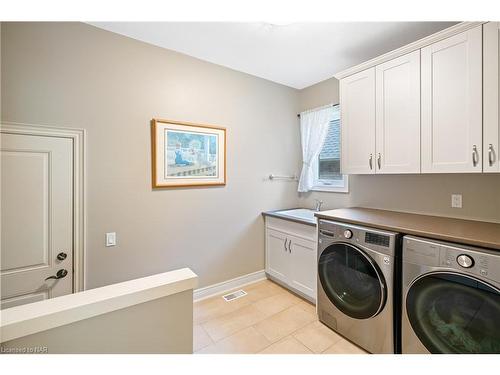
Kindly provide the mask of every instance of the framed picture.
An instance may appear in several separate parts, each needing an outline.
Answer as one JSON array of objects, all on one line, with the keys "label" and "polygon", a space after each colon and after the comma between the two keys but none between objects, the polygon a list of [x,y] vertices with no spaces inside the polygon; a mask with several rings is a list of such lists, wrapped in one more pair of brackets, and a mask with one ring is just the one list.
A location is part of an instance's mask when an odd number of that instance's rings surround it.
[{"label": "framed picture", "polygon": [[226,185],[226,129],[221,127],[166,120],[154,119],[151,121],[152,141],[152,170],[153,188]]}]

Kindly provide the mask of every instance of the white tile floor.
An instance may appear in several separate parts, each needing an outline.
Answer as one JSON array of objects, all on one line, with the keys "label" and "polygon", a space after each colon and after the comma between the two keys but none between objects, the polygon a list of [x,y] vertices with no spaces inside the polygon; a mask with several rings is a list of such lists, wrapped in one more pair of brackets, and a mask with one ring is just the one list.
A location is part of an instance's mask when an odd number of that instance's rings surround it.
[{"label": "white tile floor", "polygon": [[334,354],[362,354],[366,352],[334,332],[318,321],[315,310],[315,306],[297,296],[267,279],[244,287],[248,295],[228,302],[217,296],[194,303],[194,353],[223,354],[248,354],[252,353],[273,354],[311,354],[315,353]]}]

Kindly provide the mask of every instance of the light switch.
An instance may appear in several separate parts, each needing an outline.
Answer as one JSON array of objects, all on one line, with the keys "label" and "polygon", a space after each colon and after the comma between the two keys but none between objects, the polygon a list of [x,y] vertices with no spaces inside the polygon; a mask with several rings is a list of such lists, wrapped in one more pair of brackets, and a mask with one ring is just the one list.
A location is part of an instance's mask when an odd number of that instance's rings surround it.
[{"label": "light switch", "polygon": [[451,205],[452,208],[462,208],[462,195],[460,194],[452,194]]},{"label": "light switch", "polygon": [[112,246],[116,246],[116,232],[108,232],[110,233],[106,233],[106,237],[105,246],[108,247]]}]

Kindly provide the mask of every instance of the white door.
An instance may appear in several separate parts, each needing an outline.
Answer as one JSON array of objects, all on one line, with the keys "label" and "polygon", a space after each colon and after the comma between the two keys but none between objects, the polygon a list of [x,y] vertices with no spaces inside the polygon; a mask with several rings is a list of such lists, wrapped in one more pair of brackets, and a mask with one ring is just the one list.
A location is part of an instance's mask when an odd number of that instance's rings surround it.
[{"label": "white door", "polygon": [[290,243],[289,250],[291,258],[290,283],[293,288],[316,300],[317,270],[317,261],[316,244],[314,241],[310,241],[295,237],[289,237]]},{"label": "white door", "polygon": [[266,271],[272,276],[283,282],[288,283],[288,278],[290,266],[289,245],[289,241],[286,234],[270,229],[266,229]]},{"label": "white door", "polygon": [[483,65],[483,103],[484,113],[483,136],[483,172],[500,172],[500,118],[499,114],[500,102],[500,66],[499,62],[500,56],[500,50],[499,46],[500,40],[500,22],[489,22],[483,26],[483,56],[484,60]]},{"label": "white door", "polygon": [[371,68],[364,71],[357,73],[345,78],[340,81],[340,96],[342,152],[342,173],[347,174],[370,174],[375,173],[375,68]]},{"label": "white door", "polygon": [[[72,139],[41,136],[2,133],[1,140],[1,307],[5,308],[72,293],[73,289],[73,251],[72,246],[73,226],[73,148]],[[68,271],[66,275],[58,279],[46,279],[47,277],[66,274],[64,270]]]},{"label": "white door", "polygon": [[420,51],[418,50],[382,64],[376,67],[376,173],[420,173]]},{"label": "white door", "polygon": [[482,172],[482,27],[480,26],[423,48],[421,52],[422,78],[422,173],[438,173],[455,172],[459,173]]}]

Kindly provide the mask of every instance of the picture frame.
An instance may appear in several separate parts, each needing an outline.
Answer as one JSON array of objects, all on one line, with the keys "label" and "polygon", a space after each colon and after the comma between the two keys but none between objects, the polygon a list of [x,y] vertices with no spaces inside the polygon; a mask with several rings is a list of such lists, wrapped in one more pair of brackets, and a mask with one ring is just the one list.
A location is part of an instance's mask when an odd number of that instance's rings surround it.
[{"label": "picture frame", "polygon": [[226,182],[226,128],[217,126],[160,119],[151,119],[152,160],[152,188],[198,187],[203,186],[224,186]]}]

